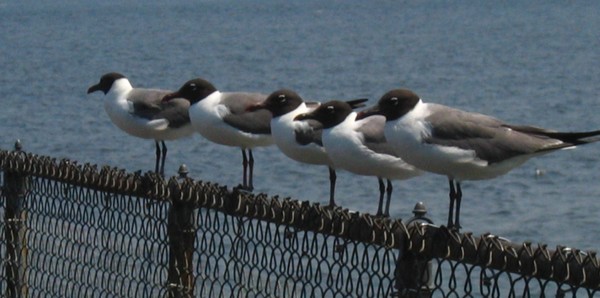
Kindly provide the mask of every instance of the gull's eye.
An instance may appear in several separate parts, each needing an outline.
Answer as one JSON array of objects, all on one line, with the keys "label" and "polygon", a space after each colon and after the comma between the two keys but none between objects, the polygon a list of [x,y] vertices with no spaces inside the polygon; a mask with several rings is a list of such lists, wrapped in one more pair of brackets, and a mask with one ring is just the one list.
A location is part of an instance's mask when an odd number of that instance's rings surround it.
[{"label": "gull's eye", "polygon": [[197,86],[195,83],[191,83],[190,82],[189,87],[192,91],[196,91],[198,87]]},{"label": "gull's eye", "polygon": [[335,112],[335,108],[332,106],[327,106],[327,108],[326,108],[328,113],[333,114]]},{"label": "gull's eye", "polygon": [[281,103],[285,103],[287,99],[285,95],[283,94],[282,94],[278,96],[278,102]]},{"label": "gull's eye", "polygon": [[390,103],[395,106],[397,106],[399,103],[399,99],[397,97],[394,97],[390,98]]}]

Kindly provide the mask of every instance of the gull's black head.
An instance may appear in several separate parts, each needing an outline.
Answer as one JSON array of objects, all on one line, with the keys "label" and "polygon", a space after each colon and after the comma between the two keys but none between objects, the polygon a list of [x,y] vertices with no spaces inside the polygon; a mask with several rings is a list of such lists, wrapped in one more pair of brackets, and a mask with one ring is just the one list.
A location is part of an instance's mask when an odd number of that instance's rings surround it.
[{"label": "gull's black head", "polygon": [[211,94],[218,90],[211,83],[201,78],[197,78],[188,81],[184,84],[174,93],[168,94],[163,97],[162,101],[168,101],[174,98],[183,98],[188,100],[192,104],[193,104],[207,97]]},{"label": "gull's black head", "polygon": [[416,106],[420,99],[418,95],[411,91],[407,89],[395,89],[388,92],[382,96],[378,103],[380,109],[382,113],[387,119],[388,121],[393,120],[399,119],[409,112]]},{"label": "gull's black head", "polygon": [[337,101],[333,100],[335,101],[330,101],[323,104],[313,111],[309,113],[298,115],[294,120],[301,120],[312,119],[318,121],[322,124],[325,129],[333,127],[344,121],[349,114],[352,113],[352,107],[348,103],[341,101]]},{"label": "gull's black head", "polygon": [[281,89],[271,93],[263,102],[249,107],[248,110],[253,111],[261,109],[265,109],[271,112],[273,117],[278,117],[286,114],[294,110],[303,103],[303,99],[295,92],[291,90],[287,89]]},{"label": "gull's black head", "polygon": [[387,121],[392,121],[400,118],[409,112],[416,106],[420,99],[418,95],[407,89],[394,89],[384,94],[379,101],[378,104],[368,109],[361,111],[357,117],[359,119],[365,118],[371,115],[381,115],[385,116]]},{"label": "gull's black head", "polygon": [[97,91],[101,91],[105,94],[107,94],[116,80],[123,78],[125,78],[125,76],[119,73],[113,72],[105,74],[101,77],[101,78],[99,83],[90,87],[89,88],[87,92],[89,94]]}]

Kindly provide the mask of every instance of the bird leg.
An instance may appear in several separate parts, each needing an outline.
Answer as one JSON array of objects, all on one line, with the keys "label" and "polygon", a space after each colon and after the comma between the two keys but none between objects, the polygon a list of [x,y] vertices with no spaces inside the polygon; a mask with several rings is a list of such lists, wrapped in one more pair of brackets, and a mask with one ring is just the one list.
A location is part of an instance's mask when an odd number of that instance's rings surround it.
[{"label": "bird leg", "polygon": [[449,229],[453,227],[454,211],[454,206],[456,191],[454,185],[454,181],[451,179],[449,179],[449,185],[450,189],[449,194],[449,206],[448,221],[447,226]]},{"label": "bird leg", "polygon": [[253,189],[253,174],[254,160],[253,156],[252,151],[251,149],[248,149],[249,157],[248,163],[249,167],[249,175],[248,188],[251,192]]},{"label": "bird leg", "polygon": [[336,206],[335,201],[335,186],[337,177],[335,169],[334,169],[331,167],[329,167],[329,171],[330,189],[330,196],[329,207],[334,207]]},{"label": "bird leg", "polygon": [[389,211],[391,199],[391,196],[393,188],[391,181],[388,178],[387,180],[387,187],[386,191],[387,197],[387,201],[385,210],[384,215],[385,217],[389,217],[390,215]]},{"label": "bird leg", "polygon": [[[449,180],[450,192],[449,196],[450,198],[449,212],[448,219],[448,228],[451,229],[460,230],[461,227],[459,222],[460,212],[460,207],[462,196],[462,192],[461,187],[459,182],[455,182],[455,181],[451,179]],[[455,202],[456,204],[456,210],[455,207]],[[456,211],[456,214],[453,212]],[[456,188],[455,186],[456,183]]]},{"label": "bird leg", "polygon": [[242,161],[243,169],[243,180],[242,187],[245,189],[247,189],[248,185],[247,184],[247,173],[248,161],[245,149],[243,148],[242,147],[242,151],[243,163]]},{"label": "bird leg", "polygon": [[165,162],[167,153],[167,149],[166,145],[164,141],[161,141],[162,147],[162,156],[160,169],[160,173],[164,178],[165,168],[164,170],[165,164]]},{"label": "bird leg", "polygon": [[378,177],[378,181],[379,185],[380,196],[378,208],[376,215],[377,216],[382,216],[383,213],[382,212],[384,195],[385,189],[385,185],[382,178]]},{"label": "bird leg", "polygon": [[159,142],[155,140],[156,156],[155,169],[155,173],[157,173],[158,174],[160,169],[159,168],[159,163],[161,155],[161,151],[160,149]]},{"label": "bird leg", "polygon": [[460,182],[457,181],[456,184],[456,198],[455,196],[456,204],[456,211],[454,225],[453,229],[454,227],[458,232],[461,228],[459,220],[460,214],[460,209],[462,197],[462,192]]}]

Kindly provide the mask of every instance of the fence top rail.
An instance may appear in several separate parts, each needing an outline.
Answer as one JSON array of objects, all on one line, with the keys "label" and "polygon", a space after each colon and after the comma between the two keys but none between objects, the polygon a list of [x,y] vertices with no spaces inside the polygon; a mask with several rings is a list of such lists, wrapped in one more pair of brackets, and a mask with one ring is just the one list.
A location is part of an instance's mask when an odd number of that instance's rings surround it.
[{"label": "fence top rail", "polygon": [[252,194],[236,188],[230,190],[225,186],[179,177],[172,177],[167,180],[153,173],[129,173],[122,169],[80,163],[66,159],[60,159],[17,151],[0,150],[0,170],[7,173],[43,178],[95,190],[125,195],[135,199],[156,200],[188,205],[192,208],[210,208],[226,214],[271,222],[301,230],[330,235],[367,244],[379,245],[400,250],[400,256],[411,254],[423,259],[436,258],[455,261],[518,274],[522,276],[551,280],[557,283],[592,289],[600,289],[600,263],[594,251],[585,252],[572,248],[560,246],[550,250],[545,244],[513,243],[495,235],[487,234],[475,236],[471,233],[460,233],[417,220],[408,225],[400,219],[382,218],[338,208],[330,208],[316,203],[302,202],[288,198],[270,197],[265,194]]}]

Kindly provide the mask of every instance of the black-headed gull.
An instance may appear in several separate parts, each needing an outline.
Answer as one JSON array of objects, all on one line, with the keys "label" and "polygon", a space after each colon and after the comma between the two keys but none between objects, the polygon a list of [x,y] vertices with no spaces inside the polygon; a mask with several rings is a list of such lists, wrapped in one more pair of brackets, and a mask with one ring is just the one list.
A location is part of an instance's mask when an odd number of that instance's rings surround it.
[{"label": "black-headed gull", "polygon": [[[384,137],[385,118],[377,115],[357,120],[357,114],[348,103],[340,101],[330,101],[323,104],[312,112],[296,116],[296,120],[314,119],[323,125],[323,143],[329,157],[333,162],[336,168],[340,168],[359,175],[374,176],[378,177],[380,193],[377,215],[389,216],[389,206],[391,198],[392,187],[391,180],[402,180],[412,178],[420,175],[421,171],[392,154],[392,150]],[[384,192],[387,192],[387,203],[384,212],[383,207]],[[383,179],[387,179],[387,191],[384,184]]]},{"label": "black-headed gull", "polygon": [[578,145],[598,141],[599,130],[587,132],[558,132],[536,127],[507,124],[495,118],[481,114],[468,112],[437,104],[423,102],[418,95],[408,89],[395,89],[383,95],[376,106],[361,112],[362,117],[377,114],[386,116],[385,136],[393,146],[399,156],[409,163],[423,170],[447,176],[450,187],[450,202],[448,220],[448,228],[460,229],[459,215],[462,194],[460,181],[489,179],[502,175],[519,166],[532,157],[562,149],[572,148]]},{"label": "black-headed gull", "polygon": [[[321,102],[306,102],[294,91],[287,89],[280,89],[270,94],[266,100],[248,108],[254,110],[265,109],[271,112],[272,116],[271,125],[271,132],[275,143],[280,150],[288,157],[299,162],[318,165],[327,165],[329,170],[330,190],[330,194],[329,207],[335,206],[335,193],[336,173],[332,162],[327,155],[323,146],[321,137],[322,129],[322,125],[317,121],[298,121],[293,119],[298,115],[309,112],[317,108]],[[362,107],[368,99],[355,99],[347,102],[354,108]]]},{"label": "black-headed gull", "polygon": [[183,98],[190,102],[189,114],[193,128],[208,140],[218,144],[237,147],[241,148],[243,160],[243,180],[242,187],[249,190],[253,190],[253,171],[254,159],[252,153],[252,148],[273,145],[270,126],[271,115],[267,110],[257,111],[248,111],[247,108],[266,99],[266,95],[257,93],[235,92],[221,92],[211,83],[201,78],[197,78],[188,81],[175,92],[164,96],[163,101],[168,102],[177,98]]},{"label": "black-headed gull", "polygon": [[[167,103],[163,102],[161,98],[172,91],[167,90],[134,88],[126,77],[120,73],[112,72],[103,75],[98,83],[90,87],[86,93],[101,91],[105,94],[104,107],[112,122],[122,130],[131,135],[141,138],[155,140],[156,156],[155,171],[164,176],[164,167],[167,151],[164,140],[172,140],[191,135],[193,132],[188,114],[189,102],[181,98],[173,100]],[[162,145],[162,151],[159,144],[159,141]]]}]

